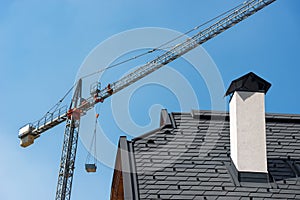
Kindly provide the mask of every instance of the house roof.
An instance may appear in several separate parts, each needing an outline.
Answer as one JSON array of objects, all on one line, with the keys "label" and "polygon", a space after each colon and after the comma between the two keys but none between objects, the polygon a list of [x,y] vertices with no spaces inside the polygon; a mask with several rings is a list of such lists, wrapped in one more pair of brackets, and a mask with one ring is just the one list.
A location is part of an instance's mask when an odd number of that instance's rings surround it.
[{"label": "house roof", "polygon": [[[126,137],[121,137],[120,143],[126,143],[127,152],[127,156],[118,156],[115,164],[126,161],[131,165],[126,167],[127,172],[132,176],[123,177],[123,183],[132,185],[129,191],[132,199],[244,199],[300,199],[300,115],[272,114],[266,114],[267,148],[269,179],[269,183],[240,182],[236,176],[234,167],[231,163],[230,154],[229,125],[229,115],[225,112],[197,111],[195,110],[190,113],[172,113],[168,114],[166,110],[162,110],[160,128],[127,142]],[[116,181],[112,181],[114,186]]]}]

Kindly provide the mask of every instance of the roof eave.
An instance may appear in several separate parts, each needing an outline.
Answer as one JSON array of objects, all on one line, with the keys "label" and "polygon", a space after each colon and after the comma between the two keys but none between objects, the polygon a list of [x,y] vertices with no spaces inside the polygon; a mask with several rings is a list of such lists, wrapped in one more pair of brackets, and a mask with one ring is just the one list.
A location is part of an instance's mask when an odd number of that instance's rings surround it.
[{"label": "roof eave", "polygon": [[118,153],[117,152],[116,167],[118,162],[119,164],[120,162],[119,168],[121,169],[115,169],[114,176],[115,178],[116,170],[120,170],[122,174],[122,179],[123,189],[124,199],[127,199],[138,200],[139,198],[137,179],[135,166],[135,162],[132,143],[131,142],[127,140],[126,136],[121,136],[119,140]]}]

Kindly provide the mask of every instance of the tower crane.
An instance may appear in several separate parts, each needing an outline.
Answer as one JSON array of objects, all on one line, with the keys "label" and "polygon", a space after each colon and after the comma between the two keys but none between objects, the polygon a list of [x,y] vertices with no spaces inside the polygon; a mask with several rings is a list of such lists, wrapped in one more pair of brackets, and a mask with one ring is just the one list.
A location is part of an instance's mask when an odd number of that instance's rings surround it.
[{"label": "tower crane", "polygon": [[178,44],[166,52],[135,70],[114,83],[109,84],[105,87],[101,88],[99,83],[93,86],[90,93],[90,96],[86,98],[82,98],[82,78],[77,81],[75,89],[69,108],[65,107],[61,107],[53,112],[47,114],[35,123],[30,123],[20,128],[18,136],[20,139],[20,144],[22,147],[26,147],[34,143],[34,140],[38,138],[41,134],[63,122],[66,121],[63,144],[56,194],[56,200],[69,200],[71,195],[71,191],[75,162],[78,138],[80,121],[80,118],[84,116],[88,110],[92,109],[96,104],[102,102],[107,98],[132,84],[169,63],[193,49],[211,39],[260,10],[277,0],[248,0],[224,17],[208,27],[183,42]]}]

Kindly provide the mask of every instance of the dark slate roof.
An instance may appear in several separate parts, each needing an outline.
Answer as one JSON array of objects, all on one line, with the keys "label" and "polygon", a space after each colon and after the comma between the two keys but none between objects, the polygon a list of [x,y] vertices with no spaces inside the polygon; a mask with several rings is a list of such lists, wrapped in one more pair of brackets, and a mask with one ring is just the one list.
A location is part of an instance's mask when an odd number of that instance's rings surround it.
[{"label": "dark slate roof", "polygon": [[[160,128],[128,142],[132,147],[133,158],[135,164],[132,167],[136,173],[137,185],[132,187],[137,187],[139,199],[178,199],[182,200],[187,199],[300,199],[300,115],[266,114],[267,147],[268,167],[270,179],[269,183],[258,183],[240,182],[234,174],[230,158],[229,123],[228,113],[222,112],[198,111],[193,111],[190,113],[171,113],[168,123],[164,124],[162,119]],[[166,119],[166,112],[164,116]]]}]

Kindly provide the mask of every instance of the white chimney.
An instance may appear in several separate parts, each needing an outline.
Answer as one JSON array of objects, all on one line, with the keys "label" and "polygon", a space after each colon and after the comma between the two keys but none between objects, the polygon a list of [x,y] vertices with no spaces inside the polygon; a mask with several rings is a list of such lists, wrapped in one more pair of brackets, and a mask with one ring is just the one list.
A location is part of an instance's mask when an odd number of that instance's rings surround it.
[{"label": "white chimney", "polygon": [[256,181],[263,182],[267,181],[268,174],[267,163],[266,133],[265,116],[265,95],[271,85],[271,84],[251,72],[242,77],[233,81],[226,93],[226,95],[232,95],[229,106],[230,106],[230,145],[231,159],[237,172],[240,181],[249,181],[251,182]]}]

